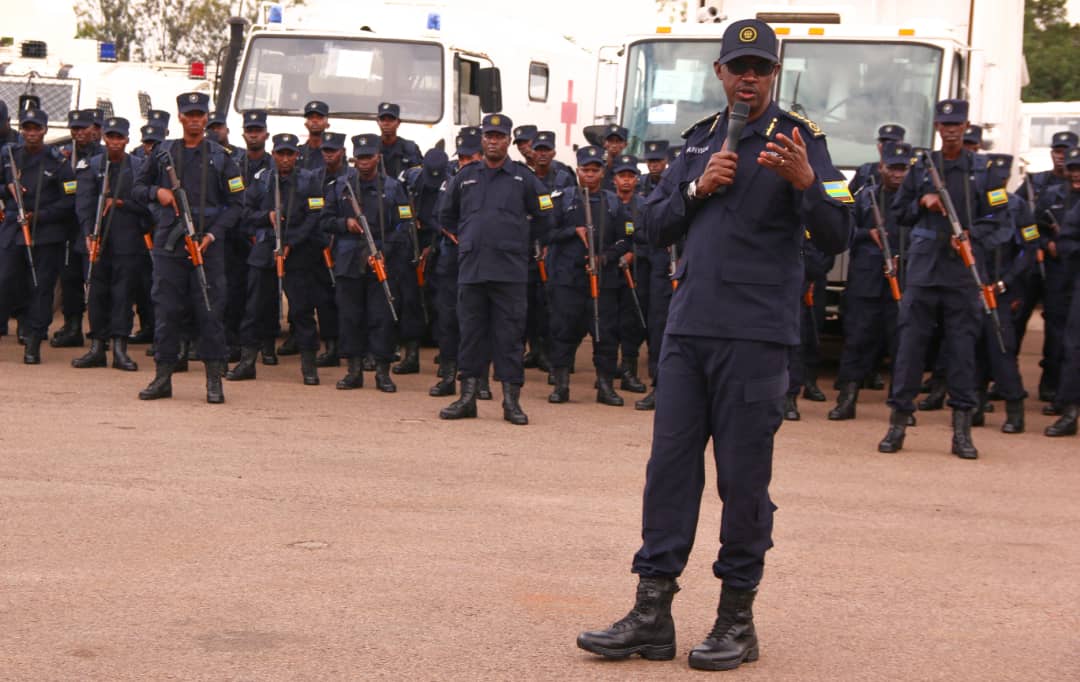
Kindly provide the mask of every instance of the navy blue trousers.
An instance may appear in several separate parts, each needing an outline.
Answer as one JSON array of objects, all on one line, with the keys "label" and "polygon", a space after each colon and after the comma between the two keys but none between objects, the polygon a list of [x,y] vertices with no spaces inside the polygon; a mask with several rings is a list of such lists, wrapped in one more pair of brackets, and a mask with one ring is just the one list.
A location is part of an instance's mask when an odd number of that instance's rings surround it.
[{"label": "navy blue trousers", "polygon": [[89,338],[102,340],[121,337],[126,339],[131,333],[134,316],[133,306],[136,290],[141,283],[140,277],[141,259],[145,258],[145,254],[129,255],[118,255],[106,252],[94,266],[90,287],[88,305],[90,328]]},{"label": "navy blue trousers", "polygon": [[458,284],[458,302],[457,309],[460,332],[459,365],[461,378],[483,378],[487,376],[489,364],[493,363],[497,380],[520,386],[524,384],[523,341],[527,304],[527,283],[495,282]]},{"label": "navy blue trousers", "polygon": [[[178,359],[181,338],[198,338],[198,352],[203,361],[225,361],[227,357],[224,323],[223,319],[227,297],[223,247],[213,243],[204,255],[206,277],[208,282],[211,311],[207,311],[199,282],[190,259],[164,255],[159,252],[154,254],[154,280],[152,294],[155,310],[155,362],[175,363]],[[183,252],[182,243],[176,250]]]}]

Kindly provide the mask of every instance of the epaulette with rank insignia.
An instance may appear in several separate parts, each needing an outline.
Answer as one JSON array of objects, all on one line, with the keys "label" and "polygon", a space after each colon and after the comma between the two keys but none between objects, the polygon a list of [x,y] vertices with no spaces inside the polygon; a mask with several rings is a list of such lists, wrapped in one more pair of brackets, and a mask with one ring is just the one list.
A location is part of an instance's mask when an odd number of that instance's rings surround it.
[{"label": "epaulette with rank insignia", "polygon": [[720,118],[720,112],[715,113],[696,122],[684,130],[681,134],[682,139],[687,139],[697,127],[706,124],[714,124]]},{"label": "epaulette with rank insignia", "polygon": [[781,109],[781,113],[785,116],[799,123],[804,127],[816,138],[820,138],[826,135],[816,123],[804,116],[796,112],[790,111],[786,111]]}]

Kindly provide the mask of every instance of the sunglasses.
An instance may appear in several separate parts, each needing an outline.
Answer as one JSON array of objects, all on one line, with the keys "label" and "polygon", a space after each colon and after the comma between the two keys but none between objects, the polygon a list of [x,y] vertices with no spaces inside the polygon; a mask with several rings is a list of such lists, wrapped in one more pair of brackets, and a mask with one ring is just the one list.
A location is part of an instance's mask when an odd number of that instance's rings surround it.
[{"label": "sunglasses", "polygon": [[776,64],[765,60],[754,58],[737,58],[728,62],[724,65],[729,72],[737,76],[742,76],[752,69],[754,74],[760,77],[764,77],[769,75],[774,71]]}]

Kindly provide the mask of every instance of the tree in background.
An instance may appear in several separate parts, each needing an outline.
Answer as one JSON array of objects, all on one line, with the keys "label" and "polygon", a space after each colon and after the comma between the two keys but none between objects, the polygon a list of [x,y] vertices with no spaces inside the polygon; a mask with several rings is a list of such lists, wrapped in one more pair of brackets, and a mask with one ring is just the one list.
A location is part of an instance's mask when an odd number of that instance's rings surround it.
[{"label": "tree in background", "polygon": [[1066,18],[1066,0],[1027,0],[1025,4],[1024,47],[1030,82],[1022,92],[1022,101],[1031,102],[1080,100],[1080,72],[1075,67],[1075,59],[1080,53],[1080,25],[1069,24]]}]

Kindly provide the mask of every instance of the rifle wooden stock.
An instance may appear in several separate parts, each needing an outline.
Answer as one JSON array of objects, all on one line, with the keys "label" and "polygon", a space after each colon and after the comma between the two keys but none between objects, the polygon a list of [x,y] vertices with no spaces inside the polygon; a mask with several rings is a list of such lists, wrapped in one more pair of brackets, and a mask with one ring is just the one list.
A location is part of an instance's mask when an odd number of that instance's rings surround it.
[{"label": "rifle wooden stock", "polygon": [[[33,256],[33,236],[29,220],[26,214],[22,193],[21,174],[16,163],[12,150],[14,145],[6,145],[14,183],[13,192],[17,208],[17,221],[20,225],[24,239],[26,252],[33,285],[37,289],[38,283]],[[40,193],[40,187],[36,190]]]},{"label": "rifle wooden stock", "polygon": [[399,321],[394,304],[394,299],[388,283],[388,278],[383,253],[378,249],[371,233],[370,227],[352,187],[346,178],[345,185],[351,207],[361,227],[369,252],[368,263],[380,284],[394,321]]},{"label": "rifle wooden stock", "polygon": [[877,202],[876,194],[877,185],[869,185],[871,207],[875,224],[875,229],[877,229],[880,242],[880,247],[885,261],[884,272],[894,301],[900,302],[902,295],[899,285],[896,267],[892,253],[885,219]]},{"label": "rifle wooden stock", "polygon": [[584,203],[586,223],[587,269],[589,281],[589,293],[592,300],[593,313],[594,341],[598,344],[600,340],[599,323],[599,269],[595,230],[591,208],[590,194],[588,189],[583,186]]},{"label": "rifle wooden stock", "polygon": [[198,279],[203,296],[205,305],[208,312],[212,310],[209,295],[209,288],[202,255],[195,240],[197,236],[195,229],[187,193],[181,185],[170,156],[166,153],[165,171],[171,186],[174,197],[179,204],[181,217],[185,230],[184,238],[185,248],[191,260]]}]

